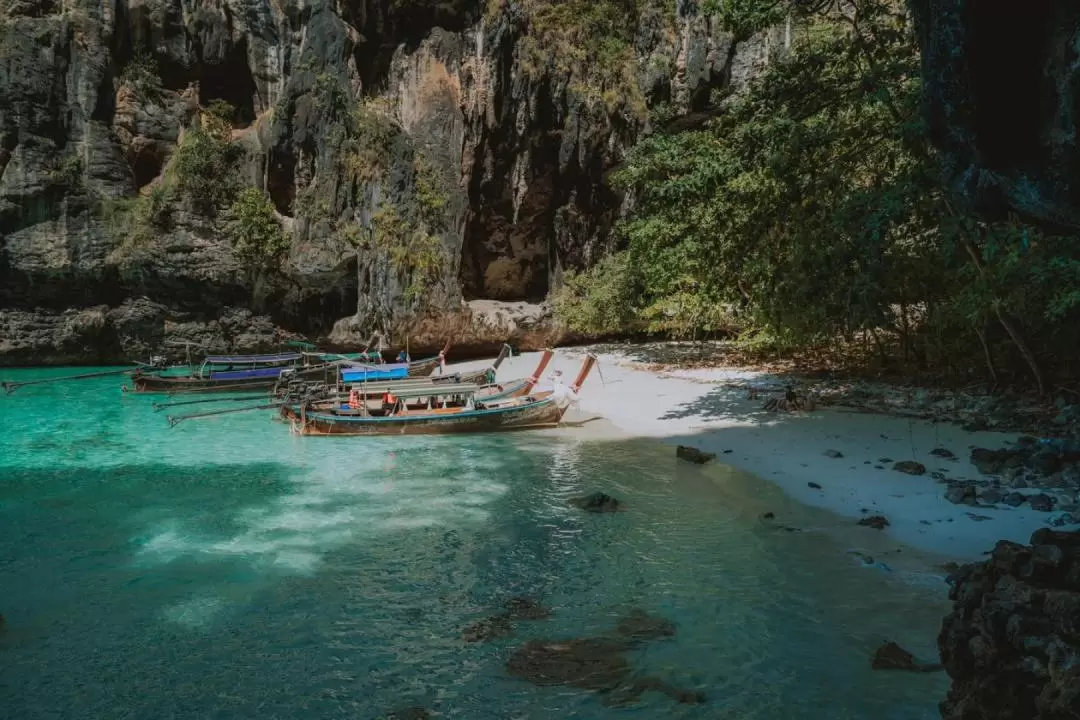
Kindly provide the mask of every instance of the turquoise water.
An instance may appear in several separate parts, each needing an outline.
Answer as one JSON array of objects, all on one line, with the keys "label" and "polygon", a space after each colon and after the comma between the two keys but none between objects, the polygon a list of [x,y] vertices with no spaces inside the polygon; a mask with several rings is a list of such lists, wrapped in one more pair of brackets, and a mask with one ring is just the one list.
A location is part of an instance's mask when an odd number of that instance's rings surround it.
[{"label": "turquoise water", "polygon": [[[943,586],[860,566],[827,533],[787,533],[756,518],[765,507],[802,526],[816,522],[759,480],[721,467],[705,472],[675,463],[671,450],[640,441],[587,439],[562,432],[443,438],[300,438],[263,414],[243,414],[185,423],[171,430],[148,396],[121,396],[118,377],[25,389],[0,400],[0,607],[8,622],[0,634],[0,716],[16,718],[370,718],[415,705],[450,718],[761,718],[933,718],[948,681],[943,675],[872,672],[868,660],[875,646],[890,637],[928,660],[945,606]],[[670,619],[676,636],[645,643],[627,655],[634,672],[706,694],[704,705],[682,705],[659,693],[647,693],[633,706],[610,707],[596,694],[570,687],[539,687],[507,675],[505,661],[525,640],[598,637],[635,608]],[[552,619],[517,623],[513,636],[484,643],[464,643],[461,631],[517,595],[531,596],[554,610]],[[627,512],[593,516],[567,506],[567,499],[599,489],[626,501]],[[60,375],[62,371],[0,372],[4,379]]]}]

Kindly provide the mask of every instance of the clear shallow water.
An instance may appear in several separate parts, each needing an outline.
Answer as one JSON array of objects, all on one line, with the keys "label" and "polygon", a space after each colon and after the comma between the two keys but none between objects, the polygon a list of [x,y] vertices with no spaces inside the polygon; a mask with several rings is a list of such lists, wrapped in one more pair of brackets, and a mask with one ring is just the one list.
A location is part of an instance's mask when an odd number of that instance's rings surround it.
[{"label": "clear shallow water", "polygon": [[[706,472],[675,463],[671,449],[634,441],[589,440],[555,433],[449,438],[298,438],[263,414],[242,414],[169,426],[147,396],[120,396],[118,377],[22,390],[0,402],[0,609],[9,622],[0,639],[0,715],[16,718],[373,718],[398,707],[421,706],[455,718],[868,718],[898,720],[936,717],[945,676],[871,672],[868,659],[878,643],[891,637],[928,660],[945,606],[943,587],[862,567],[825,533],[787,533],[756,518],[766,508],[803,527],[821,518],[793,507],[766,483],[719,466]],[[565,639],[604,634],[634,607],[675,622],[676,636],[646,644],[629,655],[634,671],[706,693],[707,705],[680,705],[654,692],[632,707],[608,708],[593,694],[572,688],[535,686],[508,676],[504,663],[514,648],[530,638]],[[472,645],[461,640],[463,627],[495,612],[512,595],[529,595],[555,609],[551,620],[518,623],[514,637]],[[567,499],[597,489],[626,501],[624,513],[594,516],[569,508]],[[64,373],[51,370],[0,372],[5,379]]]}]

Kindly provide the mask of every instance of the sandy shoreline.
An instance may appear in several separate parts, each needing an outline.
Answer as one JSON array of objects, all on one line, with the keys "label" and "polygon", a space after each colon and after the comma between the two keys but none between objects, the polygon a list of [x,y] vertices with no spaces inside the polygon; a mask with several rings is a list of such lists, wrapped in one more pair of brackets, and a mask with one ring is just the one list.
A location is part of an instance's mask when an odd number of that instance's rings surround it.
[{"label": "sandy shoreline", "polygon": [[[824,408],[808,413],[771,413],[761,410],[761,400],[747,400],[744,392],[722,385],[729,380],[767,379],[765,374],[720,369],[654,373],[620,355],[601,354],[599,368],[586,382],[572,420],[601,415],[627,435],[686,445],[717,454],[717,461],[749,472],[774,483],[796,501],[853,519],[882,514],[891,522],[884,532],[894,540],[929,553],[962,561],[979,559],[1001,539],[1027,543],[1033,530],[1046,526],[1050,514],[1023,508],[972,507],[954,504],[944,498],[945,486],[929,474],[938,471],[953,479],[980,477],[967,458],[972,447],[997,448],[1018,438],[1012,434],[965,431],[953,425]],[[538,352],[509,358],[498,371],[499,381],[528,375],[536,367]],[[557,368],[572,379],[581,361],[583,350],[569,349],[558,353],[549,370]],[[927,475],[915,476],[892,470],[892,462],[914,460],[926,466]],[[956,455],[950,460],[930,454],[936,448],[946,448]],[[452,366],[456,368],[483,367],[484,361]]]}]

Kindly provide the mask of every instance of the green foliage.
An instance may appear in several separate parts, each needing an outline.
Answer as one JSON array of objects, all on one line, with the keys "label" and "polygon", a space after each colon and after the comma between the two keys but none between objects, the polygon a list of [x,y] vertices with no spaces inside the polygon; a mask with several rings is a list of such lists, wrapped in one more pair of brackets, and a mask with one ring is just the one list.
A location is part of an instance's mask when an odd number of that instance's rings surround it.
[{"label": "green foliage", "polygon": [[279,266],[290,245],[289,239],[280,226],[270,197],[263,191],[251,186],[240,191],[226,212],[224,230],[232,245],[235,255],[255,269],[271,269]]},{"label": "green foliage", "polygon": [[635,303],[640,295],[640,279],[629,253],[623,252],[607,256],[594,266],[581,273],[566,272],[562,286],[552,295],[553,309],[558,319],[570,329],[581,333],[600,336],[617,333],[630,327],[636,318],[636,308]]},{"label": "green foliage", "polygon": [[135,53],[122,69],[119,76],[119,84],[130,88],[140,100],[151,102],[159,99],[163,91],[156,61],[150,53],[144,51],[140,51]]},{"label": "green foliage", "polygon": [[348,115],[347,136],[345,143],[345,168],[352,180],[361,183],[371,182],[382,177],[387,170],[394,141],[400,131],[394,122],[388,109],[377,101],[369,99],[356,104]]},{"label": "green foliage", "polygon": [[[728,112],[701,131],[645,138],[632,152],[614,180],[635,197],[634,213],[617,228],[624,249],[616,261],[570,279],[556,307],[570,326],[608,332],[618,323],[628,328],[641,326],[679,336],[723,330],[737,317],[748,339],[788,347],[874,338],[883,361],[904,360],[957,373],[985,367],[981,342],[985,338],[994,363],[1010,369],[1024,368],[1018,342],[1004,330],[1007,320],[1037,340],[1038,354],[1045,362],[1066,363],[1080,337],[1080,251],[1074,238],[1050,237],[1018,222],[985,223],[953,214],[940,185],[937,162],[919,122],[919,55],[907,20],[888,0],[857,0],[845,16],[833,15],[804,27],[788,59],[771,67],[744,95],[732,99]],[[733,1],[722,6],[742,11],[767,8],[765,4]],[[612,307],[632,309],[628,319]]]},{"label": "green foliage", "polygon": [[211,215],[231,204],[239,188],[239,181],[236,165],[242,157],[242,148],[231,143],[229,138],[230,128],[219,116],[204,114],[202,126],[193,127],[186,131],[172,158],[169,170],[177,192],[183,197],[189,199],[200,212]]},{"label": "green foliage", "polygon": [[78,192],[84,189],[84,168],[82,158],[73,152],[63,155],[55,168],[49,174],[49,180],[51,184],[61,187],[70,192]]},{"label": "green foliage", "polygon": [[388,203],[382,203],[372,216],[372,248],[386,254],[392,264],[408,281],[404,292],[407,302],[414,303],[423,299],[427,291],[441,279],[441,272],[446,263],[444,248],[439,237],[429,232],[423,224],[402,216],[396,207]]},{"label": "green foliage", "polygon": [[173,194],[163,183],[154,186],[148,194],[131,197],[117,198],[103,201],[100,209],[103,222],[117,244],[110,259],[114,262],[123,263],[131,261],[150,249],[156,236],[171,227]]},{"label": "green foliage", "polygon": [[756,33],[783,22],[794,9],[792,0],[702,0],[702,12],[708,15],[719,17],[723,28],[732,33],[739,39],[745,39]]},{"label": "green foliage", "polygon": [[226,101],[221,99],[215,99],[209,103],[205,110],[203,123],[210,128],[212,133],[219,137],[223,136],[227,137],[226,133],[230,131],[235,121],[236,111],[235,107]]},{"label": "green foliage", "polygon": [[[640,120],[647,118],[647,108],[637,80],[637,60],[634,48],[635,32],[647,15],[659,15],[669,30],[673,25],[675,4],[664,0],[565,0],[558,2],[543,0],[522,0],[520,4],[528,15],[528,32],[521,42],[520,66],[528,73],[535,75],[548,66],[571,78],[571,87],[591,101],[601,104],[609,114],[625,114]],[[488,12],[497,12],[498,4],[489,1]]]}]

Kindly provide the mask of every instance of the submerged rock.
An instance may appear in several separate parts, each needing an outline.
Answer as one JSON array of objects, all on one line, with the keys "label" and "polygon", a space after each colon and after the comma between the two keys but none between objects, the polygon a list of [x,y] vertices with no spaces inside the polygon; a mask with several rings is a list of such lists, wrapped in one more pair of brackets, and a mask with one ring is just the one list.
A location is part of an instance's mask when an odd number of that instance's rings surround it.
[{"label": "submerged rock", "polygon": [[949,450],[944,448],[938,447],[930,451],[930,454],[939,457],[947,459],[952,459],[956,457],[953,452]]},{"label": "submerged rock", "polygon": [[516,596],[508,600],[505,604],[508,617],[513,620],[539,620],[551,618],[554,614],[552,610],[542,605],[538,602],[530,598],[523,596]]},{"label": "submerged rock", "polygon": [[825,451],[824,454],[825,456],[836,459],[845,457],[842,453],[838,451],[830,449]]},{"label": "submerged rock", "polygon": [[889,521],[885,516],[879,515],[876,515],[861,519],[856,523],[861,526],[866,526],[874,529],[881,530],[890,525]]},{"label": "submerged rock", "polygon": [[924,664],[916,663],[913,655],[909,652],[893,642],[887,642],[876,650],[871,665],[874,670],[899,670],[925,672],[942,670],[943,666],[939,664]]},{"label": "submerged rock", "polygon": [[507,637],[513,634],[513,627],[510,614],[500,614],[481,620],[466,627],[462,634],[465,641],[470,643],[477,642],[485,642]]},{"label": "submerged rock", "polygon": [[639,609],[634,609],[629,615],[619,620],[617,627],[617,631],[620,635],[637,640],[646,640],[674,636],[676,632],[674,624],[663,618],[650,615]]},{"label": "submerged rock", "polygon": [[624,654],[629,647],[627,642],[606,638],[583,638],[565,641],[532,640],[513,652],[507,663],[508,674],[541,686],[568,685],[594,691],[612,690],[629,677],[631,668]]},{"label": "submerged rock", "polygon": [[386,715],[382,716],[381,720],[429,720],[432,716],[430,712],[426,709],[421,707],[410,707],[392,711]]},{"label": "submerged rock", "polygon": [[925,466],[918,462],[909,460],[896,462],[893,466],[893,470],[912,475],[921,475],[925,474],[926,470]]},{"label": "submerged rock", "polygon": [[633,680],[629,683],[603,693],[601,701],[605,706],[618,707],[625,706],[638,702],[642,693],[650,691],[661,693],[681,704],[701,704],[707,701],[704,693],[676,687],[658,677],[646,676]]},{"label": "submerged rock", "polygon": [[676,452],[677,458],[686,461],[696,464],[704,464],[716,458],[716,454],[704,452],[692,447],[679,445]]},{"label": "submerged rock", "polygon": [[696,691],[681,689],[661,679],[648,676],[634,679],[626,653],[634,644],[628,641],[601,637],[556,641],[532,640],[513,652],[506,665],[509,674],[540,686],[571,686],[599,693],[604,704],[611,706],[624,706],[638,701],[643,693],[649,691],[660,692],[680,703],[697,704],[705,702],[704,694]]},{"label": "submerged rock", "polygon": [[621,501],[613,497],[602,492],[595,492],[588,495],[570,500],[570,505],[586,511],[596,513],[617,512],[623,509]]}]

